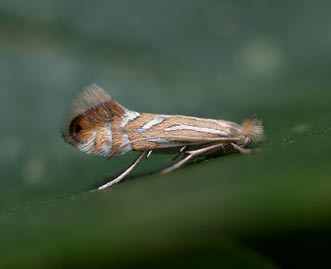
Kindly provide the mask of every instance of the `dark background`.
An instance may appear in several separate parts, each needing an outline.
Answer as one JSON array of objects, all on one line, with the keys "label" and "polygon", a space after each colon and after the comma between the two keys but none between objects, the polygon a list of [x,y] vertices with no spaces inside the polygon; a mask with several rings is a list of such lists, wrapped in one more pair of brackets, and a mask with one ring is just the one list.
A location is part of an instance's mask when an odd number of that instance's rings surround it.
[{"label": "dark background", "polygon": [[[329,262],[330,242],[331,184],[330,169],[331,131],[330,80],[331,30],[331,1],[154,1],[150,0],[132,1],[3,1],[0,5],[0,262],[1,268],[53,268],[78,266],[151,267],[218,266],[224,268],[311,268]],[[143,163],[127,181],[104,192],[88,192],[133,160],[135,153],[109,160],[84,154],[66,144],[60,134],[67,106],[83,87],[93,82],[104,88],[121,103],[133,110],[164,114],[180,114],[239,121],[254,115],[264,120],[266,137],[259,154],[247,156],[235,154],[188,166],[167,176],[150,173],[166,164],[172,156],[156,156]]]}]

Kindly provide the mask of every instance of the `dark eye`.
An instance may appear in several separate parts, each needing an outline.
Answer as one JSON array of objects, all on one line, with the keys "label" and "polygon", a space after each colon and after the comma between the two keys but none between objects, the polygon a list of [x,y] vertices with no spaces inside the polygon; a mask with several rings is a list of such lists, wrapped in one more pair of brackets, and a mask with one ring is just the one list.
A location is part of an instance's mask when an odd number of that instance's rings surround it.
[{"label": "dark eye", "polygon": [[84,126],[81,121],[81,117],[79,116],[72,120],[72,121],[69,128],[69,132],[71,137],[78,142],[81,138],[80,136],[82,132]]},{"label": "dark eye", "polygon": [[75,133],[79,133],[82,129],[82,127],[78,122],[75,127]]}]

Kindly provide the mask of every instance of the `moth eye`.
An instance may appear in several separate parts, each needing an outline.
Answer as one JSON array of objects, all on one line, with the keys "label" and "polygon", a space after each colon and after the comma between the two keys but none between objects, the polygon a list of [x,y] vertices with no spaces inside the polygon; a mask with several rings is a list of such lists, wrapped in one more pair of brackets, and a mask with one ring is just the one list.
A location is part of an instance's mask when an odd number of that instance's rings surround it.
[{"label": "moth eye", "polygon": [[71,137],[78,142],[82,139],[81,135],[84,128],[84,125],[82,121],[82,118],[78,116],[72,121],[69,128],[69,132]]},{"label": "moth eye", "polygon": [[71,127],[70,130],[71,135],[74,136],[78,134],[82,131],[83,127],[82,126],[79,122],[75,121],[77,122],[73,122]]},{"label": "moth eye", "polygon": [[79,133],[82,129],[82,127],[78,122],[75,127],[75,133]]}]

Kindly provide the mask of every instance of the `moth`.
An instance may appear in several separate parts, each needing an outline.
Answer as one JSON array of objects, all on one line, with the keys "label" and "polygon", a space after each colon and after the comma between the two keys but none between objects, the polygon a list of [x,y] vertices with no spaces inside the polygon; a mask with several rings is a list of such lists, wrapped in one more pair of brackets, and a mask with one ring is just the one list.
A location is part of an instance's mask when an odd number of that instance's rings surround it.
[{"label": "moth", "polygon": [[180,115],[167,115],[136,112],[128,109],[120,104],[101,88],[94,84],[87,87],[71,104],[62,134],[66,142],[76,147],[81,151],[91,154],[104,156],[109,158],[133,151],[141,152],[135,160],[122,174],[97,189],[102,190],[123,180],[129,173],[133,171],[142,160],[149,157],[153,153],[159,153],[171,149],[178,154],[176,162],[169,167],[161,171],[162,175],[168,173],[199,157],[208,157],[235,152],[248,153],[252,150],[244,148],[252,142],[263,140],[263,128],[262,121],[257,119],[247,119],[240,125],[234,122],[222,120],[200,118]]}]

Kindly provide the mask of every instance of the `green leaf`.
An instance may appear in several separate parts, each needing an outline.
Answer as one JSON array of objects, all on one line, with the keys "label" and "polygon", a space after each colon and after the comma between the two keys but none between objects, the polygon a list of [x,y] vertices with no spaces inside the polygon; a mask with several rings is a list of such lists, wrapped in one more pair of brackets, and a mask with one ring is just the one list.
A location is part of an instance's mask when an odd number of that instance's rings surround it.
[{"label": "green leaf", "polygon": [[[280,252],[293,253],[286,233],[300,231],[329,231],[331,206],[330,155],[331,149],[330,62],[327,56],[331,53],[325,34],[328,30],[330,4],[319,1],[295,6],[290,3],[263,4],[258,1],[237,3],[186,1],[127,1],[110,1],[86,4],[61,0],[32,4],[4,3],[0,11],[4,22],[0,26],[0,103],[1,126],[0,141],[0,268],[68,268],[94,265],[120,267],[175,267],[274,268],[278,265],[305,264],[307,259],[317,253],[324,254],[328,248],[296,249],[302,256],[294,261],[282,256]],[[131,162],[135,154],[129,154],[109,160],[83,154],[63,141],[60,131],[66,107],[81,88],[92,82],[99,84],[121,103],[133,110],[164,114],[180,114],[228,120],[239,122],[254,115],[264,120],[266,141],[251,146],[261,149],[253,155],[233,154],[189,165],[166,176],[160,176],[157,172],[173,156],[165,155],[152,155],[124,182],[102,192],[92,190]],[[286,238],[281,249],[268,252],[257,244],[272,235],[281,235]],[[320,238],[330,238],[322,232]],[[304,243],[305,232],[299,239]]]}]

